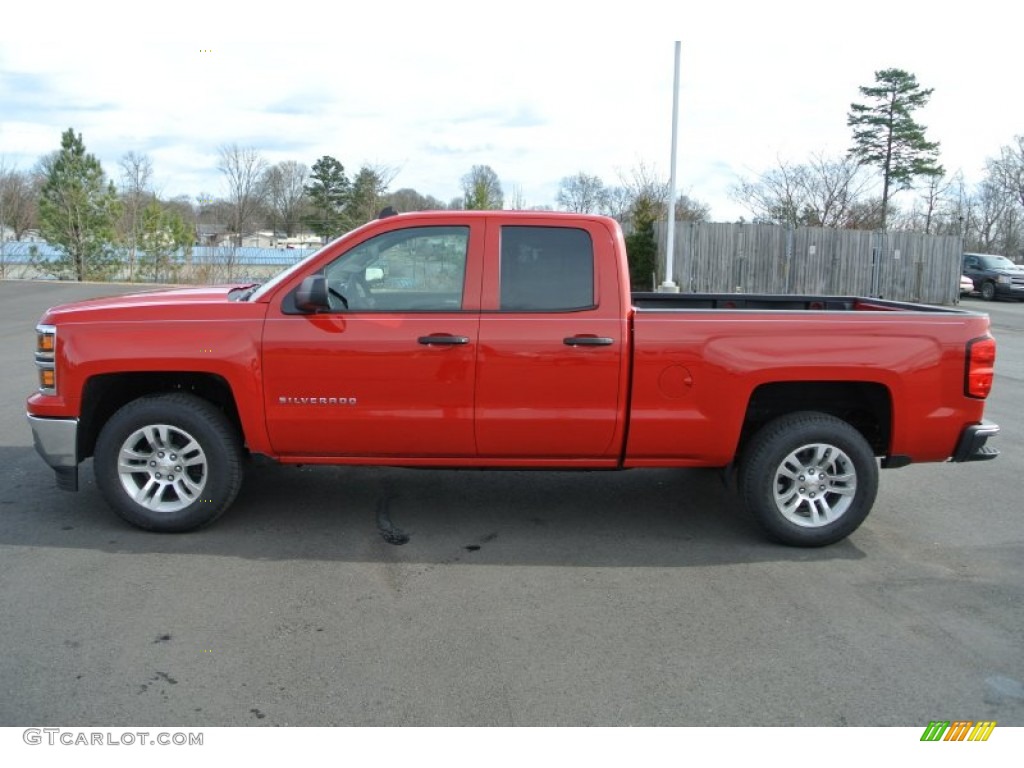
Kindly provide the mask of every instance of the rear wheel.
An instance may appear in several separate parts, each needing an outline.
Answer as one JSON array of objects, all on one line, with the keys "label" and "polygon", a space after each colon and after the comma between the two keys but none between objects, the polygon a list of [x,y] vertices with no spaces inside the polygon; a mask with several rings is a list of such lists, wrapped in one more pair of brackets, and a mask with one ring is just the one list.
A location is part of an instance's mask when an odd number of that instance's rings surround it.
[{"label": "rear wheel", "polygon": [[225,511],[237,495],[242,479],[241,450],[237,433],[222,412],[205,400],[186,393],[175,393],[138,399],[122,407],[104,426],[97,441],[94,456],[94,468],[97,485],[117,514],[130,523],[148,530],[170,532],[191,530],[213,522]]},{"label": "rear wheel", "polygon": [[859,527],[870,511],[877,493],[878,465],[870,447],[860,432],[847,423],[831,415],[815,412],[800,412],[781,417],[767,424],[752,438],[739,467],[739,489],[744,506],[764,531],[775,540],[794,546],[823,546],[843,539]]}]

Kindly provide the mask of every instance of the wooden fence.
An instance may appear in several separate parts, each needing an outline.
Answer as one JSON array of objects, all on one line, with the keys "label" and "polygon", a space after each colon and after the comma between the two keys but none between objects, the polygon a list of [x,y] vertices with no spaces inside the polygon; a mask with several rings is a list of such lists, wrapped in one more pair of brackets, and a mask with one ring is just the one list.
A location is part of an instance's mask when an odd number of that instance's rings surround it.
[{"label": "wooden fence", "polygon": [[[958,236],[938,236],[907,232],[880,232],[815,228],[792,228],[762,224],[678,222],[675,235],[674,280],[684,292],[859,295],[937,304],[953,304],[959,300],[958,282],[961,271],[962,239]],[[659,247],[659,280],[664,275],[667,227],[663,221],[655,224]],[[647,285],[635,289],[648,290]]]}]

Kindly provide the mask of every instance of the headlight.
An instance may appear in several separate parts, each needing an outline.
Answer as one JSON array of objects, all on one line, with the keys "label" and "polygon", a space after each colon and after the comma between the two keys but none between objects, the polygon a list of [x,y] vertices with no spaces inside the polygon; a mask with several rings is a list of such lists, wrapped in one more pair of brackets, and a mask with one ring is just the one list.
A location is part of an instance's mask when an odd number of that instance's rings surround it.
[{"label": "headlight", "polygon": [[42,394],[55,395],[57,387],[55,363],[56,341],[56,326],[39,325],[36,329],[36,339],[35,362],[37,368],[39,381],[39,390]]},{"label": "headlight", "polygon": [[1011,284],[1012,280],[1010,276],[1006,275],[999,275],[997,278],[997,283],[1005,285]]}]

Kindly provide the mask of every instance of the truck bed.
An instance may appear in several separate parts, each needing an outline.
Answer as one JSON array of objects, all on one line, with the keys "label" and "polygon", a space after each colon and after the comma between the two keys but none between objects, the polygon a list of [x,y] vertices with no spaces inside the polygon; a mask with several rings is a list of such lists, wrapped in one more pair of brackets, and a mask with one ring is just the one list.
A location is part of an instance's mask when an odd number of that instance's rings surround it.
[{"label": "truck bed", "polygon": [[751,294],[685,294],[642,292],[632,292],[632,305],[638,310],[697,310],[710,309],[804,311],[904,311],[944,313],[973,314],[968,310],[956,308],[885,300],[880,298],[840,296],[818,296]]}]

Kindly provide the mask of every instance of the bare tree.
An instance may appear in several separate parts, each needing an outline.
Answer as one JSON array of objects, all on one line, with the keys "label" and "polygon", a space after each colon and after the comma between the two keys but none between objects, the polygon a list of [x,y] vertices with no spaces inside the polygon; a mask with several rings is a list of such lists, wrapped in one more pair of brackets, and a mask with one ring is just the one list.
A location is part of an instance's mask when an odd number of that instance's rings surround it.
[{"label": "bare tree", "polygon": [[437,210],[443,210],[448,206],[440,200],[430,195],[423,195],[411,188],[402,188],[387,195],[385,203],[394,207],[397,211],[402,212]]},{"label": "bare tree", "polygon": [[265,171],[264,182],[266,193],[266,202],[272,217],[274,230],[283,229],[287,237],[291,237],[298,233],[298,228],[306,209],[306,198],[305,187],[310,171],[304,164],[293,161],[283,161]]},{"label": "bare tree", "polygon": [[1002,229],[1015,229],[1012,223],[1008,228],[1004,222],[1013,211],[1013,201],[1006,193],[1000,182],[990,177],[979,185],[974,199],[975,205],[975,217],[972,238],[973,249],[985,252],[999,252]]},{"label": "bare tree", "polygon": [[[606,188],[602,208],[617,218],[631,218],[635,223],[637,219],[667,220],[670,195],[670,183],[661,176],[654,165],[641,161],[627,173],[620,173],[621,187]],[[676,197],[675,216],[676,221],[707,221],[710,213],[710,206],[683,192]]]},{"label": "bare tree", "polygon": [[0,229],[7,228],[6,235],[20,241],[29,230],[38,227],[38,198],[43,177],[37,173],[19,171],[15,168],[7,169],[4,161],[0,157]]},{"label": "bare tree", "polygon": [[755,179],[742,179],[732,188],[732,197],[750,210],[755,220],[793,226],[849,227],[852,219],[861,219],[870,181],[855,160],[848,157],[832,158],[820,153],[813,153],[806,163],[798,164],[779,159],[776,167],[768,170]]},{"label": "bare tree", "polygon": [[800,222],[800,211],[802,203],[805,172],[798,166],[779,159],[777,167],[768,170],[755,179],[741,179],[732,188],[731,197],[749,209],[755,221],[782,224],[796,227]]},{"label": "bare tree", "polygon": [[1001,148],[999,156],[988,161],[989,177],[997,186],[1013,198],[1016,204],[1024,208],[1024,135],[1015,136],[1013,143]]},{"label": "bare tree", "polygon": [[521,185],[515,183],[512,188],[512,195],[509,204],[509,210],[526,210],[528,206]]},{"label": "bare tree", "polygon": [[141,228],[142,211],[155,197],[151,189],[152,163],[147,155],[129,151],[119,161],[121,172],[121,188],[122,214],[119,228],[121,236],[127,244],[129,252],[129,282],[134,280],[136,263],[138,258],[137,251]]},{"label": "bare tree", "polygon": [[484,165],[476,165],[466,174],[461,179],[464,196],[464,207],[468,210],[491,210],[502,209],[504,202],[504,195],[498,176],[490,166]]},{"label": "bare tree", "polygon": [[927,182],[922,189],[918,200],[914,205],[910,213],[908,224],[908,228],[928,234],[938,234],[940,229],[948,229],[943,226],[947,217],[955,216],[955,207],[950,196],[954,193],[956,180],[950,177],[933,175],[927,177]]},{"label": "bare tree", "polygon": [[628,216],[631,203],[631,196],[629,190],[624,186],[615,186],[611,187],[605,187],[605,197],[599,212],[617,219],[621,222],[625,220]]},{"label": "bare tree", "polygon": [[705,222],[709,220],[710,210],[710,206],[686,194],[679,194],[676,200],[675,211],[675,221],[694,222]]},{"label": "bare tree", "polygon": [[606,207],[607,190],[601,178],[581,171],[574,175],[562,178],[556,197],[557,205],[563,210],[578,213],[596,213]]},{"label": "bare tree", "polygon": [[224,174],[228,190],[227,201],[231,207],[231,220],[228,228],[235,234],[237,245],[241,245],[242,239],[246,229],[253,221],[263,205],[266,195],[266,189],[263,182],[267,163],[255,149],[232,144],[220,146],[218,168]]},{"label": "bare tree", "polygon": [[634,167],[627,172],[619,172],[620,184],[625,188],[629,203],[629,209],[635,211],[639,207],[648,209],[654,220],[665,219],[670,195],[669,182],[659,174],[655,166],[641,159]]}]

